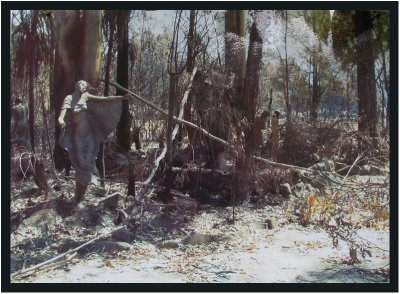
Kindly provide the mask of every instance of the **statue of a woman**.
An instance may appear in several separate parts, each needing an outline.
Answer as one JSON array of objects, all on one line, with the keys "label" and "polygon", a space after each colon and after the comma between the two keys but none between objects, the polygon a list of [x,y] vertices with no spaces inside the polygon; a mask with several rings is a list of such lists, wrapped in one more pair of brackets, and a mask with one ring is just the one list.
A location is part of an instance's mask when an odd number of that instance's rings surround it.
[{"label": "statue of a woman", "polygon": [[59,141],[60,146],[67,151],[72,164],[76,171],[75,176],[76,184],[74,204],[78,204],[84,197],[88,185],[91,182],[92,172],[95,167],[96,156],[98,152],[99,146],[116,127],[120,118],[122,110],[122,100],[129,100],[131,95],[102,97],[93,95],[88,92],[89,86],[86,81],[81,80],[77,82],[74,93],[65,97],[58,120],[62,132]]}]

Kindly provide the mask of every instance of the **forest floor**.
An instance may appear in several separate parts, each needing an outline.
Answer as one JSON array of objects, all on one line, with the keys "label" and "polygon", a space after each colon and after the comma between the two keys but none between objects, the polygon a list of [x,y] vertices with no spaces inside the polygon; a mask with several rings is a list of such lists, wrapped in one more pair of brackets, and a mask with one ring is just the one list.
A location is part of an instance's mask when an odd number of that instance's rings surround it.
[{"label": "forest floor", "polygon": [[[347,242],[341,241],[334,248],[332,239],[326,231],[312,225],[302,226],[287,213],[287,204],[257,208],[250,203],[245,203],[234,208],[234,223],[232,207],[214,207],[206,205],[164,205],[149,198],[140,205],[133,205],[137,217],[130,222],[130,230],[120,229],[119,234],[113,233],[79,250],[77,254],[53,263],[36,271],[18,272],[50,259],[97,237],[112,231],[120,226],[115,225],[116,209],[126,198],[118,194],[108,199],[110,189],[106,195],[100,193],[97,187],[91,186],[84,201],[77,207],[72,215],[60,216],[55,199],[61,194],[72,195],[74,184],[72,180],[65,180],[61,191],[49,195],[49,200],[45,200],[43,194],[33,199],[35,209],[25,214],[29,195],[39,193],[29,181],[12,190],[12,216],[20,216],[18,221],[12,221],[11,246],[11,283],[195,283],[202,282],[225,283],[368,283],[372,282],[383,283],[389,282],[389,231],[387,227],[376,229],[363,227],[356,232],[359,238],[373,245],[371,256],[367,256],[358,263],[349,263],[349,248]],[[123,188],[114,183],[113,189],[120,192]],[[116,203],[105,202],[105,198]]]}]

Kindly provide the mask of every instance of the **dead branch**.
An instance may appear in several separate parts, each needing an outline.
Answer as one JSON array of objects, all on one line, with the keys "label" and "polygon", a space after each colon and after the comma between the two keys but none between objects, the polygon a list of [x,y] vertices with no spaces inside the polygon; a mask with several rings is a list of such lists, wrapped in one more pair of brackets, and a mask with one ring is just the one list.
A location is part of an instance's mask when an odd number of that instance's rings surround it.
[{"label": "dead branch", "polygon": [[351,171],[354,167],[358,161],[359,161],[363,154],[360,154],[360,156],[359,154],[355,160],[352,165],[347,172],[347,173],[342,182],[344,183],[346,180]]},{"label": "dead branch", "polygon": [[37,270],[58,260],[72,253],[76,252],[82,248],[87,246],[88,245],[101,238],[103,238],[124,227],[125,226],[121,226],[107,233],[102,234],[77,247],[66,252],[48,260],[38,264],[29,268],[18,271],[12,274],[11,273],[11,278],[15,277],[16,276],[21,275]]}]

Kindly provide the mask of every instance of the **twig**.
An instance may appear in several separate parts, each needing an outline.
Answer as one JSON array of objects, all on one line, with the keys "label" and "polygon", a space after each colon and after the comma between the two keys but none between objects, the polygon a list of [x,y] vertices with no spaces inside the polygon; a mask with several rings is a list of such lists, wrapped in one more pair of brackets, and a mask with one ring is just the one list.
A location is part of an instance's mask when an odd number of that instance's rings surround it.
[{"label": "twig", "polygon": [[121,226],[107,233],[105,233],[99,236],[94,238],[83,244],[77,247],[57,256],[48,260],[31,267],[30,268],[21,270],[11,274],[11,278],[23,274],[36,270],[43,267],[44,266],[53,263],[53,262],[62,258],[67,255],[77,251],[82,248],[90,244],[99,239],[107,236],[115,231],[119,230],[120,229],[125,226]]},{"label": "twig", "polygon": [[343,184],[345,182],[347,178],[350,173],[350,172],[361,157],[363,154],[363,153],[359,155],[358,155],[356,159],[355,160],[352,165],[347,172],[346,175],[342,181]]}]

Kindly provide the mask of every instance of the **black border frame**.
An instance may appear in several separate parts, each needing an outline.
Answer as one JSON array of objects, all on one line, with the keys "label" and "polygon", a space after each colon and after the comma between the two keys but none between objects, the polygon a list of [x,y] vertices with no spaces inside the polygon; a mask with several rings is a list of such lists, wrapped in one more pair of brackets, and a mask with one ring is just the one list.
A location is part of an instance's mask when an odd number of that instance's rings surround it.
[{"label": "black border frame", "polygon": [[[5,142],[2,149],[2,192],[6,192],[1,199],[3,217],[1,221],[2,241],[1,291],[8,292],[127,292],[273,292],[344,292],[398,292],[398,197],[398,53],[398,1],[374,1],[370,2],[342,1],[297,2],[293,1],[253,2],[238,2],[234,1],[226,2],[159,2],[145,1],[125,2],[119,1],[75,2],[54,2],[2,1],[1,5],[2,45],[2,107],[7,109],[3,114],[2,124],[3,123],[1,139]],[[10,147],[9,143],[10,115],[9,111],[10,107],[10,61],[9,57],[10,53],[10,11],[18,9],[145,9],[149,10],[156,9],[162,10],[183,9],[339,9],[366,10],[390,10],[390,36],[391,40],[390,47],[390,99],[389,103],[391,112],[390,137],[390,184],[391,206],[390,229],[390,283],[380,284],[352,284],[348,283],[328,284],[259,284],[154,284],[150,283],[114,284],[66,284],[24,284],[10,283],[10,221],[9,217],[10,213],[10,171]]]}]

